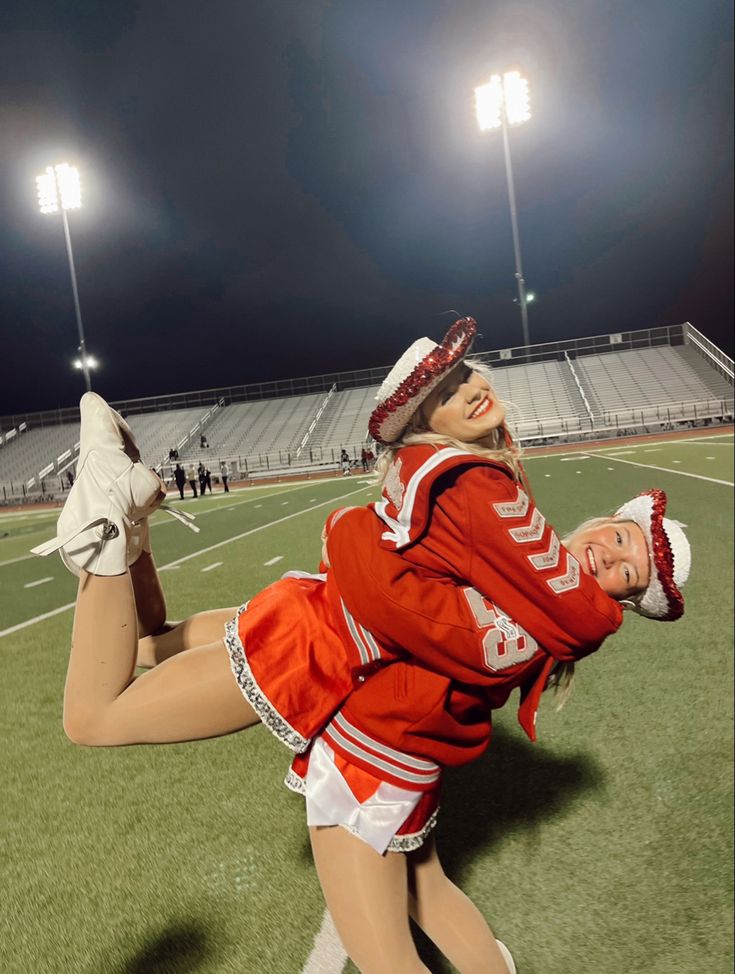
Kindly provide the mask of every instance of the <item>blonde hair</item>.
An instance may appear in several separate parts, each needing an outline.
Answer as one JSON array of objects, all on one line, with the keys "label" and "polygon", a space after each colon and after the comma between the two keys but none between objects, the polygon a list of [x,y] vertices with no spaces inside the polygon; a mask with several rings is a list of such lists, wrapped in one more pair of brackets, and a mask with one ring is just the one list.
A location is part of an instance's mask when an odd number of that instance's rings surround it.
[{"label": "blonde hair", "polygon": [[[375,467],[377,483],[382,485],[399,450],[412,445],[433,445],[438,449],[442,447],[452,447],[482,458],[500,461],[510,468],[515,480],[520,480],[520,465],[521,449],[515,444],[507,445],[502,428],[493,430],[484,438],[483,443],[475,442],[469,443],[441,434],[433,432],[429,427],[422,403],[416,410],[399,438],[388,446],[380,455]],[[465,366],[480,374],[492,385],[491,371],[483,364],[466,358],[448,373],[443,382],[460,366]]]}]

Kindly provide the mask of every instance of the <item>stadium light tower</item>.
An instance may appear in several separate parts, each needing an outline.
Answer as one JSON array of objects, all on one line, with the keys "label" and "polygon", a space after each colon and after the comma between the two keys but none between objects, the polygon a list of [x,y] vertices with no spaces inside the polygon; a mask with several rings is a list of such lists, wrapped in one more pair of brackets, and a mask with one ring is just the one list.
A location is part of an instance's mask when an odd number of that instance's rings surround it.
[{"label": "stadium light tower", "polygon": [[492,76],[489,83],[475,89],[475,100],[477,120],[481,131],[502,128],[508,194],[511,216],[515,261],[515,269],[524,345],[529,345],[529,335],[527,305],[528,301],[523,273],[512,167],[508,131],[509,127],[522,124],[530,118],[528,81],[516,71],[508,71],[501,76],[497,74]]},{"label": "stadium light tower", "polygon": [[91,390],[91,369],[97,365],[96,360],[87,354],[82,321],[67,211],[81,207],[81,191],[78,169],[65,163],[47,167],[44,173],[36,177],[39,207],[41,214],[55,214],[61,212],[71,279],[79,340],[79,357],[74,363],[75,368],[83,370],[87,392]]}]

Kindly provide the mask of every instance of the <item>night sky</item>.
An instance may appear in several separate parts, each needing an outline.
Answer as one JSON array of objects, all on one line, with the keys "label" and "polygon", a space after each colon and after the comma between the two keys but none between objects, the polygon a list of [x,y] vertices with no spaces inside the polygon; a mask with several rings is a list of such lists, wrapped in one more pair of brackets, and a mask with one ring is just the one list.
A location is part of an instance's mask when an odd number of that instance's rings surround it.
[{"label": "night sky", "polygon": [[238,0],[116,2],[4,0],[0,13],[0,414],[73,405],[83,390],[82,376],[71,369],[77,335],[61,220],[37,212],[35,178],[47,165],[67,160],[82,171],[84,208],[69,214],[88,349],[103,361],[94,386],[110,400],[389,364],[420,334],[439,338],[450,322],[448,308],[478,318],[481,350],[521,344],[501,135],[477,131],[472,91],[494,72],[517,68],[530,79],[533,119],[510,132],[525,275],[538,300],[529,308],[531,340],[537,342],[690,321],[732,355],[733,257],[732,9],[729,0],[518,0]]}]

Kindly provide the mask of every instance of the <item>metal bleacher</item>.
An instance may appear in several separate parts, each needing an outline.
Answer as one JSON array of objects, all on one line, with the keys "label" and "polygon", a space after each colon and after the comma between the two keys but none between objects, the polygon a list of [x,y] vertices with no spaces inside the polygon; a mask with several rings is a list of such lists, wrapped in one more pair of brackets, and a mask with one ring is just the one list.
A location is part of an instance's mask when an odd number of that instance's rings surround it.
[{"label": "metal bleacher", "polygon": [[[498,350],[473,356],[491,367],[495,389],[508,406],[509,421],[518,440],[529,445],[615,436],[624,431],[656,431],[681,425],[733,421],[733,361],[689,324],[675,326]],[[220,460],[227,460],[235,476],[253,478],[336,469],[342,447],[356,458],[367,443],[367,424],[377,388],[389,369],[383,368],[186,393],[114,404],[126,417],[138,439],[143,457],[169,475],[168,450],[176,447],[181,461],[204,461],[216,475]],[[64,472],[74,466],[78,441],[78,411],[71,409],[0,418],[0,502],[44,497],[65,490]],[[202,432],[210,443],[206,451],[199,445]]]}]

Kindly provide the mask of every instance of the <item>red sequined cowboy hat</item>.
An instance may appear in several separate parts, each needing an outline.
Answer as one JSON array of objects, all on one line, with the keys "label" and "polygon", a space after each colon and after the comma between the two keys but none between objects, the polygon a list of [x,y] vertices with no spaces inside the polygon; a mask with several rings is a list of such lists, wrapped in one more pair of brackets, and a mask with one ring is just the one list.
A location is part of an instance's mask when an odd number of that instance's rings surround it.
[{"label": "red sequined cowboy hat", "polygon": [[632,600],[634,611],[646,617],[663,621],[675,621],[684,614],[684,600],[679,588],[688,580],[691,563],[691,547],[680,523],[664,517],[668,497],[663,490],[654,488],[644,492],[624,504],[615,514],[616,518],[634,521],[643,531],[647,543],[650,562],[650,580],[647,589]]},{"label": "red sequined cowboy hat", "polygon": [[439,345],[427,337],[418,339],[401,356],[383,382],[375,397],[378,404],[372,412],[368,426],[369,434],[380,443],[389,444],[397,440],[420,405],[449,372],[465,358],[469,351],[476,333],[476,321],[469,316],[455,321]]}]

